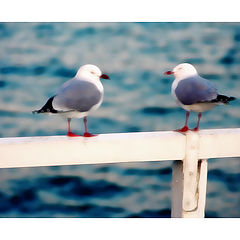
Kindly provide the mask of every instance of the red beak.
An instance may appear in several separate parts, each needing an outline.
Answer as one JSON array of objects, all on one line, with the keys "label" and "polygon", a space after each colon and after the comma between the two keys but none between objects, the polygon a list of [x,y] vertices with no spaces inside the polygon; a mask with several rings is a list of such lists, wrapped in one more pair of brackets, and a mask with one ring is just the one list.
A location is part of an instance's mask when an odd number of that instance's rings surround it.
[{"label": "red beak", "polygon": [[108,75],[104,74],[103,74],[99,77],[105,79],[110,79],[110,77]]},{"label": "red beak", "polygon": [[171,71],[167,71],[163,74],[166,75],[170,75],[175,74]]}]

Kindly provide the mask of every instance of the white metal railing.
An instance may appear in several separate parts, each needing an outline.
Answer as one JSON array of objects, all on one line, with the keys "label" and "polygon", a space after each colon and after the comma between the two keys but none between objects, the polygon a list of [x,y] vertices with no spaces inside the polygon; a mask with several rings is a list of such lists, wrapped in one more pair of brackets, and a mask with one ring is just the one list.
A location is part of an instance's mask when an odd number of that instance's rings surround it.
[{"label": "white metal railing", "polygon": [[0,168],[27,167],[67,165],[82,164],[92,164],[129,162],[174,160],[173,168],[172,187],[172,217],[204,217],[206,196],[207,176],[207,159],[211,158],[240,157],[240,127],[233,129],[218,129],[202,130],[198,132],[189,131],[185,134],[170,131],[154,132],[132,133],[102,134],[96,137],[90,138],[76,137],[78,138],[71,138],[64,136],[38,137],[4,138],[0,138]]}]

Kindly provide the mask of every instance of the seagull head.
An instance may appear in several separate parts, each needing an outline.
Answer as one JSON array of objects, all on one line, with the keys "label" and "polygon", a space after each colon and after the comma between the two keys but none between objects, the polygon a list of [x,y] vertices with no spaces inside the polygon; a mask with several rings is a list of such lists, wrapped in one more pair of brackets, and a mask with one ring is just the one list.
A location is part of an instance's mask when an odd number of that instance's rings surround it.
[{"label": "seagull head", "polygon": [[90,64],[86,64],[79,68],[78,73],[77,71],[76,77],[82,78],[82,77],[91,79],[95,79],[99,80],[101,78],[106,79],[110,79],[108,75],[104,74],[103,75],[101,71],[97,66]]},{"label": "seagull head", "polygon": [[174,74],[172,75],[176,76],[174,77],[180,79],[188,77],[193,75],[197,75],[197,72],[194,66],[188,63],[184,63],[177,65],[172,71],[168,71],[163,74],[168,75]]}]

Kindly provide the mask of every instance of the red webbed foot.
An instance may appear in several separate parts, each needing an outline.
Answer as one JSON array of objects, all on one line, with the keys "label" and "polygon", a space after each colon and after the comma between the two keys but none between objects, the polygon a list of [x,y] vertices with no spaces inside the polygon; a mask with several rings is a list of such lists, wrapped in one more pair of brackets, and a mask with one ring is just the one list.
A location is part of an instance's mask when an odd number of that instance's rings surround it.
[{"label": "red webbed foot", "polygon": [[175,130],[174,131],[182,133],[185,132],[186,132],[190,129],[186,126],[183,127],[183,128]]},{"label": "red webbed foot", "polygon": [[86,137],[94,137],[99,135],[97,134],[92,134],[88,132],[85,132],[83,136]]},{"label": "red webbed foot", "polygon": [[71,132],[68,132],[67,135],[69,137],[80,137],[82,135],[78,135]]},{"label": "red webbed foot", "polygon": [[196,127],[192,129],[191,130],[191,131],[195,131],[195,132],[200,130],[198,129],[200,128]]}]

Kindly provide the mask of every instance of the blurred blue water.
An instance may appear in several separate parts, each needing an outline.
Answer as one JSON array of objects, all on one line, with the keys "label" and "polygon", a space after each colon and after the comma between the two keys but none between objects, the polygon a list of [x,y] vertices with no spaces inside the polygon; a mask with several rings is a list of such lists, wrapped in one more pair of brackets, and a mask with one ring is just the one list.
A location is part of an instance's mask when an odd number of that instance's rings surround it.
[{"label": "blurred blue water", "polygon": [[[180,127],[184,120],[184,111],[177,107],[170,94],[172,78],[164,76],[163,72],[182,62],[189,62],[195,65],[201,75],[210,79],[221,92],[233,96],[240,97],[240,23],[0,23],[0,137],[30,136],[66,134],[66,121],[60,117],[36,116],[31,114],[31,110],[40,108],[62,83],[72,77],[80,66],[87,63],[95,64],[111,77],[112,81],[104,81],[105,95],[102,107],[88,118],[89,128],[93,133],[125,132],[171,130]],[[171,195],[171,163],[167,162],[155,163],[138,163],[80,166],[49,167],[14,169],[0,169],[0,217],[170,217]],[[209,160],[208,184],[206,210],[206,217],[240,217],[240,164],[238,158],[218,159]],[[229,107],[222,106],[203,114],[201,128],[223,128],[240,127],[240,102],[235,100]],[[82,120],[72,120],[73,132],[83,132]],[[190,126],[194,126],[197,116],[193,114],[190,118]]]}]

